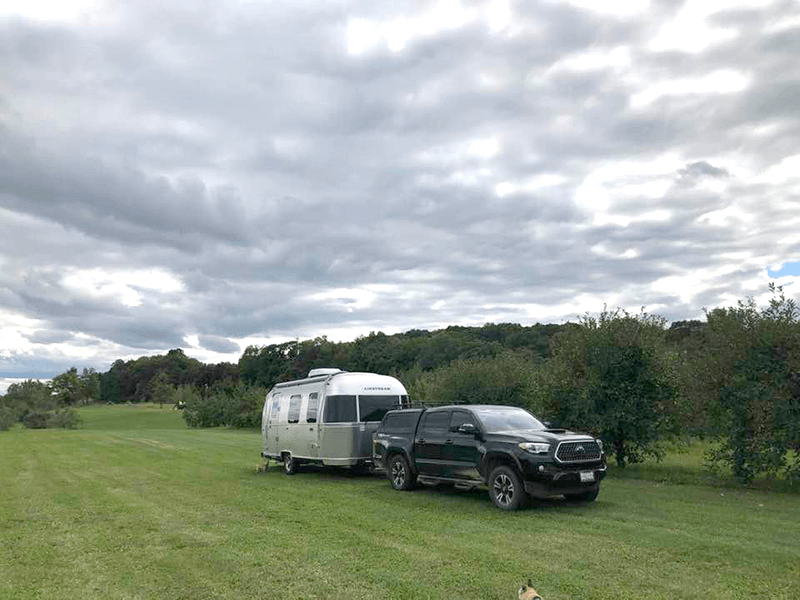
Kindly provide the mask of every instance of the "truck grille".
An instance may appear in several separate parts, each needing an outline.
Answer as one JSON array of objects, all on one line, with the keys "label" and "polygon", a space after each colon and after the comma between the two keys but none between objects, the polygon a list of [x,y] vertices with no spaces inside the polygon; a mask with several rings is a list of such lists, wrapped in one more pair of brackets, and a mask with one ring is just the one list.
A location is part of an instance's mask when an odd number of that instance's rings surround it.
[{"label": "truck grille", "polygon": [[556,459],[561,462],[585,462],[596,461],[600,459],[601,453],[599,445],[593,440],[586,441],[562,442],[558,447],[556,453]]}]

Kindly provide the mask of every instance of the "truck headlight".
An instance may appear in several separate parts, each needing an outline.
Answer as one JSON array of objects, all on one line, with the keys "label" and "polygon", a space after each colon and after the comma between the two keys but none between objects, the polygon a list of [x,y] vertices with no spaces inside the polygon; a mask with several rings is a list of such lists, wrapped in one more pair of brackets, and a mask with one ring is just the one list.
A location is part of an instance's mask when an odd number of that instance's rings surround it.
[{"label": "truck headlight", "polygon": [[550,444],[545,443],[531,442],[519,443],[520,449],[526,452],[533,454],[547,454],[550,449]]},{"label": "truck headlight", "polygon": [[598,444],[601,454],[603,453],[604,449],[602,440],[598,439],[596,439],[596,443]]}]

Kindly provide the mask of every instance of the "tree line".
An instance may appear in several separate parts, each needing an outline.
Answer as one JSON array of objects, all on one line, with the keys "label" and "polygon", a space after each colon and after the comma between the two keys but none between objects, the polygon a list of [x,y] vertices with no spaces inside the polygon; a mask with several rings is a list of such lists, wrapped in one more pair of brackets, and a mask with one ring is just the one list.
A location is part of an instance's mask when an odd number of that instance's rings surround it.
[{"label": "tree line", "polygon": [[586,315],[574,323],[525,326],[507,323],[436,330],[413,330],[398,334],[370,333],[351,342],[331,342],[326,337],[246,348],[237,363],[204,364],[175,349],[164,355],[115,362],[106,374],[71,370],[53,379],[45,392],[36,381],[13,385],[0,401],[0,413],[19,420],[38,403],[51,409],[88,402],[152,402],[180,407],[189,426],[258,427],[265,392],[276,383],[304,377],[311,368],[328,367],[388,374],[400,378],[417,404],[480,403],[510,404],[525,407],[555,425],[592,432],[604,440],[608,452],[620,466],[662,455],[662,443],[676,436],[702,436],[718,441],[708,461],[729,466],[743,483],[764,472],[800,480],[800,321],[797,306],[779,287],[771,286],[772,298],[768,307],[760,310],[751,298],[734,306],[707,311],[704,320],[668,322],[657,315],[605,309],[597,316]]}]

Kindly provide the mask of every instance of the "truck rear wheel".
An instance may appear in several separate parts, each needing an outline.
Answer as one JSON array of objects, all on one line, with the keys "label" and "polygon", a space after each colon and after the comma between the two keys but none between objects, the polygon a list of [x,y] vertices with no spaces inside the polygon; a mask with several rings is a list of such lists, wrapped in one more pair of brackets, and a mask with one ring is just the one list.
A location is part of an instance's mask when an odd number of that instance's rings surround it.
[{"label": "truck rear wheel", "polygon": [[387,476],[393,489],[403,491],[409,490],[413,488],[417,477],[412,473],[407,459],[401,454],[393,454],[389,460],[387,471]]},{"label": "truck rear wheel", "polygon": [[505,465],[500,465],[493,469],[490,474],[488,482],[489,492],[491,498],[495,506],[504,510],[515,510],[523,506],[526,495],[521,479],[514,469]]}]

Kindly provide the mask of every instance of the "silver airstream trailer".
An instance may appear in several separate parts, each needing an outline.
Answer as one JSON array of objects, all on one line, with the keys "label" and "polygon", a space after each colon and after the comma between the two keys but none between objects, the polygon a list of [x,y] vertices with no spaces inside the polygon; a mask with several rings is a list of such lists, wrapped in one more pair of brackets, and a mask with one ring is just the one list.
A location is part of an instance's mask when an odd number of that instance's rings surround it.
[{"label": "silver airstream trailer", "polygon": [[262,457],[283,462],[287,474],[294,474],[301,464],[309,463],[357,468],[368,468],[372,459],[372,435],[388,410],[409,405],[407,392],[402,384],[393,377],[369,373],[344,372],[338,369],[312,369],[305,379],[277,384],[267,394],[262,415],[262,434],[263,442]]}]

